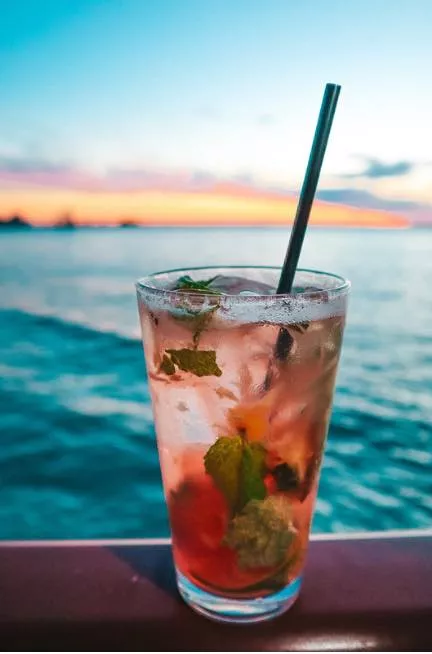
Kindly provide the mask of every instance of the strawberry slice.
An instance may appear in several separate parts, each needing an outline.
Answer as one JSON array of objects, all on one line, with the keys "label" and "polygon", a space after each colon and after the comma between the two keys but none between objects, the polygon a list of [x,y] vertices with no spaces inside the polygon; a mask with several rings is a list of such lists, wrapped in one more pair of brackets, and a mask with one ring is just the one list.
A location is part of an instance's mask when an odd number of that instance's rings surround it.
[{"label": "strawberry slice", "polygon": [[169,504],[174,556],[177,565],[181,572],[195,581],[198,585],[206,587],[211,591],[215,588],[234,590],[244,588],[268,576],[269,568],[246,570],[239,569],[236,552],[223,544],[223,539],[226,533],[230,516],[224,497],[214,485],[210,477],[204,475],[186,478],[177,491],[171,493]]},{"label": "strawberry slice", "polygon": [[215,486],[210,477],[204,475],[199,477],[192,477],[183,481],[178,491],[173,492],[169,501],[169,507],[172,533],[175,545],[183,551],[186,556],[193,557],[209,554],[219,549],[222,540],[227,528],[229,518],[227,505],[222,494]]}]

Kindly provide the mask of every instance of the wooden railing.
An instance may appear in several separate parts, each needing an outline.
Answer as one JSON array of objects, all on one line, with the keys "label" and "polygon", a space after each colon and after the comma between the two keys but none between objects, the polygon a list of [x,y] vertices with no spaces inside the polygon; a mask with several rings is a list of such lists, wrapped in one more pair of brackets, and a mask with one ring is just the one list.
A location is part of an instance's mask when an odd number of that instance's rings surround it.
[{"label": "wooden railing", "polygon": [[217,624],[198,616],[183,603],[176,591],[169,541],[165,539],[115,541],[0,542],[0,642],[2,651],[43,650],[240,651],[356,651],[367,650],[424,651],[432,648],[432,531],[423,531],[320,536],[313,538],[310,546],[303,587],[299,600],[288,613],[271,622],[258,625],[238,626]]}]

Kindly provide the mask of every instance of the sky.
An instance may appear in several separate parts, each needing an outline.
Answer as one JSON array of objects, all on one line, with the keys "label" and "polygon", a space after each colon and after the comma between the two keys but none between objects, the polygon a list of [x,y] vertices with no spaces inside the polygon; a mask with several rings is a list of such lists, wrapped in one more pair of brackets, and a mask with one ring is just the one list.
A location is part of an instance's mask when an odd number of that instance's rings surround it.
[{"label": "sky", "polygon": [[432,2],[427,0],[307,0],[109,0],[0,0],[0,125],[0,217],[19,213],[38,223],[51,223],[67,212],[78,222],[110,223],[125,220],[162,223],[285,223],[292,219],[307,161],[325,82],[343,85],[312,216],[317,224],[402,227],[406,225],[432,223],[432,87],[430,83]]}]

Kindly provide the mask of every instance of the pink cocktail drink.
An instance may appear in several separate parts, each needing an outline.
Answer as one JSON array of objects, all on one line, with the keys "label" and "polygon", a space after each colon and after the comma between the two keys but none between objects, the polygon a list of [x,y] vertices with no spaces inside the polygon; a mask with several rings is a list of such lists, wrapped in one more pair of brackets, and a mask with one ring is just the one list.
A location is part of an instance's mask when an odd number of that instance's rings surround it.
[{"label": "pink cocktail drink", "polygon": [[294,601],[300,588],[321,463],[330,415],[343,333],[349,284],[339,276],[299,270],[292,294],[278,297],[274,292],[280,270],[267,268],[180,270],[151,276],[137,283],[139,308],[164,487],[168,506],[179,589],[186,601],[199,611],[214,618],[232,621],[262,620],[286,610]]}]

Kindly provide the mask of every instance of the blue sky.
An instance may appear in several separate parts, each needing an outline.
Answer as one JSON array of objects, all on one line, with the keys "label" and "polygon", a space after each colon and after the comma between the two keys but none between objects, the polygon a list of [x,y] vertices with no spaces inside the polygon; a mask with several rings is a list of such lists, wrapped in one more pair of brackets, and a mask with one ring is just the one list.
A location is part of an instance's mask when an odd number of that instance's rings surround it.
[{"label": "blue sky", "polygon": [[392,209],[403,205],[423,215],[432,203],[432,129],[432,87],[430,83],[432,4],[429,0],[310,0],[305,3],[283,0],[0,0],[0,66],[3,92],[0,107],[0,169],[70,167],[100,175],[112,170],[179,170],[295,190],[301,182],[324,86],[328,80],[342,84],[342,92],[320,187],[325,198],[355,198],[357,203],[380,202]]}]

